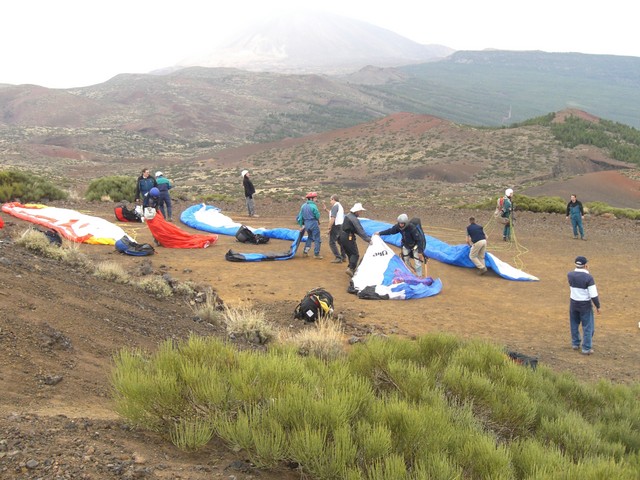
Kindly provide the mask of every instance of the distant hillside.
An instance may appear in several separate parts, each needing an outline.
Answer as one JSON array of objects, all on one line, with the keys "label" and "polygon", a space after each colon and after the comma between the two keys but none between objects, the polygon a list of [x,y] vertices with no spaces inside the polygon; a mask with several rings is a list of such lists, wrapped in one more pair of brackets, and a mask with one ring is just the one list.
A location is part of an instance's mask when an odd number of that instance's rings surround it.
[{"label": "distant hillside", "polygon": [[464,52],[460,51],[441,61],[394,69],[403,74],[403,78],[382,84],[363,86],[362,91],[386,100],[390,108],[432,114],[461,123],[476,125],[505,125],[566,108],[577,108],[605,118],[640,128],[640,58],[606,55],[591,55],[575,53],[520,52],[500,51]]}]

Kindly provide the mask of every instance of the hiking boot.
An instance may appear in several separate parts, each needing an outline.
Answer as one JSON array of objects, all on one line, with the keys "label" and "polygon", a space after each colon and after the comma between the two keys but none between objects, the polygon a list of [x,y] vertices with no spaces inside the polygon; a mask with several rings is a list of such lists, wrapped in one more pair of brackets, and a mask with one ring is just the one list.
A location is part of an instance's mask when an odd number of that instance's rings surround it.
[{"label": "hiking boot", "polygon": [[332,263],[339,264],[337,263],[342,263],[342,258],[337,257],[335,258],[330,262]]},{"label": "hiking boot", "polygon": [[594,351],[593,349],[588,349],[590,350],[582,350],[581,353],[583,355],[591,355],[595,352]]},{"label": "hiking boot", "polygon": [[323,256],[319,254],[315,254],[317,255],[314,255],[314,259],[321,260],[323,259]]},{"label": "hiking boot", "polygon": [[488,269],[485,267],[482,268],[478,270],[478,275],[481,276],[487,273]]},{"label": "hiking boot", "polygon": [[577,240],[578,238],[577,234],[576,236],[573,237],[574,240]]},{"label": "hiking boot", "polygon": [[303,251],[302,257],[303,256],[305,258],[309,257],[308,256],[308,252],[307,251]]},{"label": "hiking boot", "polygon": [[582,237],[581,240],[585,241],[588,240],[584,237]]},{"label": "hiking boot", "polygon": [[507,237],[505,236],[503,236],[503,241],[507,241]]},{"label": "hiking boot", "polygon": [[572,349],[578,351],[576,350],[580,350],[580,346],[578,345],[574,345],[573,344]]},{"label": "hiking boot", "polygon": [[355,272],[351,268],[347,268],[345,272],[348,276],[353,277]]}]

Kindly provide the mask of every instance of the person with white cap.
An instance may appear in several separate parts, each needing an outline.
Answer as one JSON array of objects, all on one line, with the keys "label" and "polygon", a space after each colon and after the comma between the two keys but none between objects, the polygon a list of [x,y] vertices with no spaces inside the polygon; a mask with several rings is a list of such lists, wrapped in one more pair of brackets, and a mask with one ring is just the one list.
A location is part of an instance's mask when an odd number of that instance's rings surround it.
[{"label": "person with white cap", "polygon": [[245,169],[241,172],[241,176],[243,180],[243,184],[245,199],[249,217],[259,217],[255,213],[255,206],[253,197],[256,191],[254,186],[252,182],[249,177],[249,171]]},{"label": "person with white cap", "polygon": [[343,248],[345,253],[348,257],[348,267],[346,271],[347,275],[353,276],[357,267],[360,256],[356,240],[356,235],[360,236],[362,239],[368,243],[371,241],[371,237],[365,232],[358,218],[363,211],[365,210],[361,203],[355,203],[348,214],[345,217],[343,222],[339,240]]},{"label": "person with white cap", "polygon": [[511,241],[511,229],[513,218],[512,214],[513,208],[513,189],[507,188],[505,191],[504,197],[502,197],[500,204],[500,221],[504,224],[503,233],[503,241]]},{"label": "person with white cap", "polygon": [[[596,308],[596,313],[600,313],[600,303],[598,293],[594,279],[587,269],[587,258],[583,256],[578,256],[575,260],[575,270],[568,273],[568,281],[570,288],[570,306],[569,313],[572,348],[575,350],[581,350],[582,355],[589,355],[593,354],[592,341],[595,329],[595,324],[592,303]],[[583,339],[581,344],[580,332],[579,328],[582,324]]]},{"label": "person with white cap", "polygon": [[164,177],[163,172],[159,171],[155,173],[156,184],[159,191],[158,207],[160,210],[164,218],[171,222],[172,220],[172,203],[169,191],[173,186],[170,180]]},{"label": "person with white cap", "polygon": [[308,257],[308,253],[311,247],[311,243],[314,242],[314,258],[320,260],[324,257],[320,255],[321,239],[319,222],[320,218],[320,213],[316,203],[315,204],[318,194],[315,192],[309,192],[306,196],[306,202],[302,205],[296,220],[300,226],[307,231],[307,238],[303,253],[303,257]]},{"label": "person with white cap", "polygon": [[424,251],[426,247],[426,240],[424,236],[415,225],[410,222],[408,215],[403,213],[397,217],[397,223],[387,229],[374,233],[374,235],[388,235],[401,234],[401,258],[406,265],[411,269],[410,259],[414,259],[414,269],[418,277],[422,277],[422,266],[427,260]]}]

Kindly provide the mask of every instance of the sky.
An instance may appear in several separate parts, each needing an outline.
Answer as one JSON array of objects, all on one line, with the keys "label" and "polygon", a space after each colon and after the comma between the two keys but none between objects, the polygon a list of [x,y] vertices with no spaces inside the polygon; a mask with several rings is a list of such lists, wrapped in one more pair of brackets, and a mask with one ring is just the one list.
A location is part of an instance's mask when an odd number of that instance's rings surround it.
[{"label": "sky", "polygon": [[114,0],[104,1],[80,0],[3,0],[0,6],[0,16],[3,20],[0,30],[0,84],[34,84],[52,88],[70,88],[103,83],[119,73],[144,73],[174,65],[183,59],[207,53],[224,41],[266,16],[301,8],[327,12],[363,21],[389,30],[421,44],[439,44],[458,50],[481,50],[486,48],[640,56],[640,42],[637,38],[637,18],[632,13],[633,1],[610,0],[594,5],[583,0],[541,0],[522,2],[511,0],[439,0],[435,2],[427,0],[180,0]]}]

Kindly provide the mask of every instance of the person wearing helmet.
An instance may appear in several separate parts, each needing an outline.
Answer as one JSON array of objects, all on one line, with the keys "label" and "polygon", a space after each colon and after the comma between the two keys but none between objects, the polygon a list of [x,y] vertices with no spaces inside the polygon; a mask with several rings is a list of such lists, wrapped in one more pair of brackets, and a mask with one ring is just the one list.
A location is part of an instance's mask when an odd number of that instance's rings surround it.
[{"label": "person wearing helmet", "polygon": [[147,208],[155,210],[159,210],[160,198],[161,193],[158,187],[152,187],[149,191],[146,197],[147,206],[145,209],[145,213]]},{"label": "person wearing helmet", "polygon": [[500,221],[504,224],[503,233],[503,241],[511,241],[511,229],[513,218],[512,219],[513,205],[513,190],[510,188],[506,188],[504,197],[501,199],[500,214]]},{"label": "person wearing helmet", "polygon": [[425,237],[415,225],[409,221],[408,215],[403,213],[397,217],[397,223],[387,229],[374,233],[374,235],[388,235],[401,234],[401,257],[406,265],[411,269],[411,259],[413,259],[413,267],[417,276],[422,277],[423,273],[423,263],[429,261],[424,252],[426,247],[426,241]]},{"label": "person wearing helmet", "polygon": [[157,187],[157,183],[155,179],[150,176],[150,172],[148,168],[144,168],[141,173],[136,182],[135,199],[135,203],[140,203],[141,198],[143,203],[143,208],[148,206],[149,197],[148,194],[152,187]]},{"label": "person wearing helmet", "polygon": [[345,217],[342,226],[342,230],[339,238],[339,242],[348,258],[348,267],[345,272],[352,278],[357,267],[360,256],[356,240],[356,235],[360,236],[362,239],[368,243],[371,241],[371,237],[366,233],[359,220],[360,213],[365,211],[361,203],[355,203],[348,214]]},{"label": "person wearing helmet", "polygon": [[320,254],[320,250],[321,242],[319,220],[320,220],[320,212],[315,202],[318,196],[316,192],[309,192],[306,196],[306,202],[302,205],[297,218],[298,223],[307,233],[307,240],[303,252],[303,256],[307,257],[312,243],[314,243],[314,259],[320,259],[324,258]]},{"label": "person wearing helmet", "polygon": [[159,195],[158,208],[161,212],[164,218],[171,222],[172,220],[172,204],[170,195],[169,191],[173,186],[170,180],[164,177],[163,172],[159,171],[155,173],[157,185],[159,191]]},{"label": "person wearing helmet", "polygon": [[249,171],[245,169],[241,173],[241,175],[243,182],[244,193],[249,217],[259,217],[255,213],[255,206],[253,197],[256,192],[255,188],[251,180],[249,175]]}]

